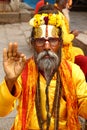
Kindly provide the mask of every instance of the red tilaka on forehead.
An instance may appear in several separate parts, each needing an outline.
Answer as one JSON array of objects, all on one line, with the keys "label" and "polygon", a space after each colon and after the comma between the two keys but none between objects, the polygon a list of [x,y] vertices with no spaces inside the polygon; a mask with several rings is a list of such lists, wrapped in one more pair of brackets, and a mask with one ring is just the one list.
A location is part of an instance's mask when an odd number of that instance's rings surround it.
[{"label": "red tilaka on forehead", "polygon": [[48,25],[46,25],[46,37],[48,37]]}]

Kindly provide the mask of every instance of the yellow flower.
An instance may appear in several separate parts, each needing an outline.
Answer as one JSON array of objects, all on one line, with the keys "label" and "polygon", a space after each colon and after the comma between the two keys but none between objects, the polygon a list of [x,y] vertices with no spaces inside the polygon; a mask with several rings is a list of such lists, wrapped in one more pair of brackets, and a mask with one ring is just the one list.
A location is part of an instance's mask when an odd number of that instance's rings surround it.
[{"label": "yellow flower", "polygon": [[48,19],[49,19],[48,24],[53,25],[55,26],[56,24],[56,14],[49,14]]},{"label": "yellow flower", "polygon": [[59,27],[61,25],[62,21],[61,17],[58,13],[56,16],[56,26]]},{"label": "yellow flower", "polygon": [[[37,27],[43,24],[45,24],[45,22],[44,18],[47,17],[48,17],[48,24],[51,25],[58,26],[56,27],[60,26],[61,22],[61,18],[60,14],[50,14],[52,13],[48,14],[45,13],[41,14],[36,14],[30,21],[30,25],[35,26],[33,27]],[[33,19],[33,20],[32,21],[32,19]]]},{"label": "yellow flower", "polygon": [[47,17],[49,15],[45,13],[42,14],[43,17]]}]

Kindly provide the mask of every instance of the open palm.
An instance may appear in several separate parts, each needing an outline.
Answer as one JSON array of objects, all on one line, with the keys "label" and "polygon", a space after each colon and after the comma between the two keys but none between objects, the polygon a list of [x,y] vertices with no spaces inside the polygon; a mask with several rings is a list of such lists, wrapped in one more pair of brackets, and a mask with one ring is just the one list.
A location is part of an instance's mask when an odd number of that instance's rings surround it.
[{"label": "open palm", "polygon": [[12,43],[14,44],[10,43],[9,44],[8,49],[4,48],[3,53],[3,63],[5,74],[6,72],[6,77],[9,79],[14,79],[18,77],[21,73],[24,67],[26,60],[26,59],[25,55],[18,52],[18,47],[17,43]]}]

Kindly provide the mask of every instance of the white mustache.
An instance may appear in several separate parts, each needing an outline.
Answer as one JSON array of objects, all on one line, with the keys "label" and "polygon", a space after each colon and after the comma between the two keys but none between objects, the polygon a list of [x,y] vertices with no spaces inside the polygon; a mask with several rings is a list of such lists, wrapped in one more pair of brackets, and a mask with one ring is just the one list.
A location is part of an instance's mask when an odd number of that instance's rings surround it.
[{"label": "white mustache", "polygon": [[51,51],[44,51],[40,53],[39,53],[37,58],[37,62],[41,59],[47,55],[51,57],[49,58],[56,58],[57,62],[59,60],[58,56],[53,52]]}]

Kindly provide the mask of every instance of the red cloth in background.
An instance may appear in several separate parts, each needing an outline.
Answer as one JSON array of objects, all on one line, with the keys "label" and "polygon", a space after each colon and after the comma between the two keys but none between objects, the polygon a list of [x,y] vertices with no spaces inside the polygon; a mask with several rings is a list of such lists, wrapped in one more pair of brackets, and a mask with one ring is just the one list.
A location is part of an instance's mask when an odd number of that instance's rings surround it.
[{"label": "red cloth in background", "polygon": [[75,63],[80,66],[80,67],[84,73],[87,81],[87,56],[79,55],[75,57]]},{"label": "red cloth in background", "polygon": [[42,7],[44,4],[44,0],[40,0],[36,5],[35,12],[35,14],[37,14],[40,7]]}]

